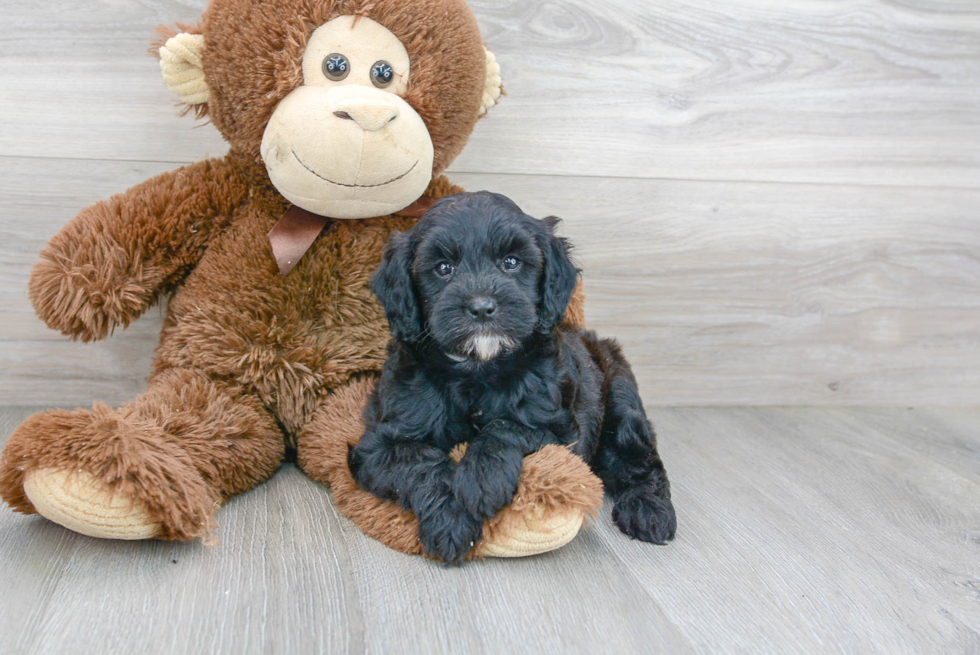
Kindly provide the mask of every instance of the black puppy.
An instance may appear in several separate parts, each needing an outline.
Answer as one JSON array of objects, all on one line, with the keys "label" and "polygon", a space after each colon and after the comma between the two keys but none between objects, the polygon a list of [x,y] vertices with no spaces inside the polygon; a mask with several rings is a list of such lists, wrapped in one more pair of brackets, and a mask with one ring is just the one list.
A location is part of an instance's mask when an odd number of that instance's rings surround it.
[{"label": "black puppy", "polygon": [[[550,443],[568,445],[590,465],[615,499],[613,518],[622,531],[634,538],[660,544],[674,537],[676,525],[667,476],[656,449],[655,436],[645,414],[632,372],[615,341],[597,338],[594,333],[559,326],[576,285],[578,272],[569,259],[567,241],[552,234],[558,219],[535,220],[502,195],[484,193],[454,195],[440,200],[409,232],[393,234],[371,284],[384,307],[393,335],[382,376],[366,410],[366,431],[359,445],[350,451],[350,467],[359,484],[381,498],[394,500],[417,515],[420,541],[428,554],[455,564],[462,560],[480,536],[483,522],[510,502],[515,492],[524,456]],[[468,450],[457,466],[447,455],[455,445],[468,441]]]}]

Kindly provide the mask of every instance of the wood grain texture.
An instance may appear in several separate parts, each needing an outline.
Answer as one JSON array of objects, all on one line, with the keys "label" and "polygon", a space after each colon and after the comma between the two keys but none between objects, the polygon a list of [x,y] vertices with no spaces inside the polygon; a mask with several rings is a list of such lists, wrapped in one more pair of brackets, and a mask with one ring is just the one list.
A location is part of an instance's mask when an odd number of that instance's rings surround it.
[{"label": "wood grain texture", "polygon": [[[487,188],[510,195],[533,215],[560,214],[586,278],[588,322],[599,333],[621,339],[651,402],[657,405],[862,405],[973,405],[980,396],[980,229],[974,216],[980,193],[972,190],[836,186],[832,195],[821,185],[695,182],[458,174],[453,179],[470,189]],[[10,172],[0,178],[0,216],[19,216],[0,226],[0,396],[2,404],[124,402],[142,390],[160,327],[162,308],[154,308],[131,328],[99,344],[77,344],[48,329],[35,317],[24,292],[31,266],[44,242],[80,207],[166,169],[171,165],[0,158]],[[584,202],[578,190],[588,183],[599,200]]]},{"label": "wood grain texture", "polygon": [[[570,545],[552,554],[521,560],[490,560],[453,569],[391,551],[363,535],[334,509],[328,491],[287,464],[269,482],[229,503],[220,513],[219,545],[105,542],[74,534],[36,517],[22,517],[0,507],[0,635],[0,653],[262,652],[403,653],[677,652],[972,653],[980,649],[980,471],[962,455],[980,452],[980,414],[977,410],[735,409],[658,409],[652,413],[671,478],[680,523],[677,540],[665,548],[630,541],[612,526],[608,509]],[[0,442],[31,409],[0,408]]]},{"label": "wood grain texture", "polygon": [[[934,428],[942,441],[966,438],[974,449],[980,444],[978,412],[960,412],[956,428],[945,425],[946,412],[931,412],[926,420],[911,410],[695,409],[655,411],[668,471],[673,467],[679,522],[687,527],[683,562],[643,549],[641,544],[617,539],[608,521],[598,520],[595,531],[630,570],[652,570],[644,585],[700,652],[976,652],[980,647],[980,596],[976,593],[980,571],[980,542],[977,538],[980,485],[893,436],[895,425],[910,431]],[[936,445],[933,454],[952,455],[950,448]]]},{"label": "wood grain texture", "polygon": [[[501,62],[509,95],[481,125],[454,169],[477,172],[700,179],[979,187],[980,177],[980,7],[963,0],[922,0],[903,2],[742,0],[720,5],[710,0],[473,0],[487,43]],[[224,144],[212,127],[190,131],[191,118],[179,120],[153,60],[143,54],[156,24],[196,20],[204,1],[183,2],[155,0],[81,4],[62,1],[44,4],[6,3],[0,34],[0,76],[7,101],[0,105],[0,155],[188,162],[224,151]]]},{"label": "wood grain texture", "polygon": [[[651,401],[659,405],[974,405],[980,395],[980,195],[980,8],[970,0],[816,1],[742,0],[722,6],[707,0],[648,2],[636,0],[472,0],[489,45],[502,61],[509,95],[480,124],[452,173],[460,184],[509,193],[535,215],[563,215],[587,277],[590,325],[622,340]],[[59,1],[44,4],[5,3],[0,34],[0,403],[88,404],[95,399],[120,404],[141,391],[159,331],[161,310],[155,308],[129,330],[94,346],[72,343],[45,328],[33,315],[25,294],[28,271],[43,243],[82,207],[158,173],[227,149],[214,128],[180,116],[145,48],[156,24],[197,20],[205,0],[125,0],[94,4]]]},{"label": "wood grain texture", "polygon": [[980,230],[975,217],[980,195],[974,191],[837,186],[832,193],[820,185],[730,184],[652,180],[603,180],[593,183],[598,202],[583,203],[575,192],[586,180],[516,176],[456,176],[465,187],[496,189],[514,197],[532,214],[563,216],[565,233],[573,240],[586,282],[589,327],[622,340],[645,393],[658,405],[724,404],[805,405],[845,404],[974,405],[980,398]]}]

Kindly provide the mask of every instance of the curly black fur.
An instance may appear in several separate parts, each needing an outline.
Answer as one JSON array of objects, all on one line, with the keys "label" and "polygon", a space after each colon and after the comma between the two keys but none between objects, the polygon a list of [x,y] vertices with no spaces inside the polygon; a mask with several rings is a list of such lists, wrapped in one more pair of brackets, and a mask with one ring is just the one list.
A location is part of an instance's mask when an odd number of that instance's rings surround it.
[{"label": "curly black fur", "polygon": [[[661,545],[674,536],[676,524],[667,477],[631,371],[616,341],[559,325],[575,287],[578,272],[569,258],[567,241],[552,234],[557,219],[536,220],[523,213],[512,201],[495,193],[458,194],[439,201],[411,231],[392,235],[372,287],[383,305],[394,336],[382,376],[366,410],[367,429],[359,445],[350,451],[350,466],[358,483],[381,498],[393,500],[417,514],[420,539],[428,555],[459,564],[480,536],[483,521],[511,502],[524,456],[550,443],[568,445],[589,463],[615,499],[613,518],[621,530],[632,537]],[[447,455],[456,444],[470,443],[458,466]]]}]

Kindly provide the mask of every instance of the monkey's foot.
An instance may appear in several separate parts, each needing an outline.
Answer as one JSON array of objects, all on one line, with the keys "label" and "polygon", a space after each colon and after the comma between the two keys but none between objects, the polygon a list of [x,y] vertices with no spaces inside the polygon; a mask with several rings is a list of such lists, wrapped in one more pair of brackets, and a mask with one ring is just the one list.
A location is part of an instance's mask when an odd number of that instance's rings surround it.
[{"label": "monkey's foot", "polygon": [[512,502],[484,526],[483,539],[472,552],[472,557],[523,557],[552,551],[569,543],[579,532],[589,516],[594,516],[602,506],[603,486],[582,459],[561,446],[549,445],[525,458],[517,491]]},{"label": "monkey's foot", "polygon": [[525,516],[519,521],[513,521],[499,528],[490,539],[483,541],[480,555],[488,557],[500,557],[505,558],[529,556],[555,550],[569,543],[578,533],[582,527],[585,519],[585,513],[577,508],[566,511],[543,515],[539,517]]},{"label": "monkey's foot", "polygon": [[111,490],[90,473],[80,470],[70,472],[56,469],[42,468],[29,471],[24,477],[24,492],[38,513],[48,519],[78,533],[99,538],[133,540],[154,538],[160,531],[160,524],[153,521],[142,502]]}]

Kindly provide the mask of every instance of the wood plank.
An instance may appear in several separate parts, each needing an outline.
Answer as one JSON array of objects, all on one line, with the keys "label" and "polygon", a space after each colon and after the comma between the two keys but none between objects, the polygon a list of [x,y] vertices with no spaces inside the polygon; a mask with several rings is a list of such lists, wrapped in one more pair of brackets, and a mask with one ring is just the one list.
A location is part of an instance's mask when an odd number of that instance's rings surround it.
[{"label": "wood plank", "polygon": [[174,168],[174,164],[0,158],[0,340],[0,405],[46,403],[53,405],[89,405],[95,401],[121,404],[144,390],[154,349],[158,343],[163,311],[160,307],[151,308],[143,318],[125,331],[120,330],[109,340],[92,344],[73,342],[47,327],[35,316],[26,292],[30,269],[44,244],[74,215],[84,207],[155,175]]},{"label": "wood plank", "polygon": [[[679,520],[678,537],[669,548],[655,549],[621,538],[605,516],[594,525],[596,537],[631,571],[700,652],[973,652],[980,648],[980,544],[975,527],[980,516],[980,485],[907,448],[900,448],[855,412],[843,423],[838,412],[816,409],[698,409],[686,410],[658,409],[652,413],[661,437],[661,450],[672,479]],[[892,409],[881,413],[917,427],[918,413]],[[980,413],[972,409],[972,424],[980,428]],[[980,430],[972,433],[973,448],[980,446]]]},{"label": "wood plank", "polygon": [[[678,538],[666,548],[630,541],[611,525],[608,509],[565,549],[526,560],[490,560],[453,569],[391,551],[364,536],[334,509],[327,490],[287,464],[267,483],[233,501],[220,511],[219,545],[106,542],[73,534],[43,520],[0,511],[0,627],[10,653],[45,652],[347,652],[351,653],[538,652],[973,652],[980,648],[980,534],[980,483],[946,466],[958,447],[980,449],[980,410],[700,409],[653,410],[680,520]],[[34,408],[0,408],[0,445],[7,435]],[[929,453],[915,447],[910,439],[925,430],[930,434]],[[892,426],[904,426],[904,436],[896,439]]]},{"label": "wood plank", "polygon": [[14,591],[39,579],[50,580],[27,625],[11,625],[5,635],[15,636],[15,652],[187,652],[359,652],[361,617],[356,598],[350,597],[350,565],[337,565],[342,554],[315,518],[327,501],[327,493],[292,469],[232,503],[222,511],[221,545],[212,546],[163,542],[113,542],[78,536],[40,518],[14,519],[4,515],[4,533],[25,546],[62,544],[55,559],[57,566],[39,572],[26,565],[37,557],[30,548],[22,552],[7,541],[3,568],[26,571],[14,580]]},{"label": "wood plank", "polygon": [[[560,214],[585,273],[588,323],[601,333],[621,339],[649,397],[658,405],[820,404],[825,405],[975,405],[980,387],[980,232],[974,217],[980,193],[968,190],[868,187],[825,187],[817,185],[747,184],[459,174],[453,179],[471,189],[487,188],[510,195],[533,215]],[[153,309],[131,328],[98,345],[74,344],[45,327],[33,314],[25,293],[29,270],[45,240],[82,207],[172,165],[0,158],[0,218],[0,252],[0,404],[122,402],[141,391],[160,327],[161,309]]]},{"label": "wood plank", "polygon": [[[896,447],[912,451],[947,468],[958,476],[980,485],[980,424],[975,408],[910,408],[906,411],[894,411],[889,408],[852,408],[845,410],[830,410],[835,420],[846,422],[848,426],[871,428],[884,439],[891,441],[896,445],[882,446],[890,450]],[[980,538],[980,525],[975,534]]]},{"label": "wood plank", "polygon": [[832,193],[818,185],[733,184],[610,179],[585,181],[519,176],[455,176],[468,189],[488,188],[513,196],[531,215],[563,215],[565,231],[574,243],[586,282],[587,316],[591,328],[622,340],[643,388],[657,405],[861,405],[975,405],[980,381],[980,238],[974,215],[980,196],[971,191],[835,187]]},{"label": "wood plank", "polygon": [[33,157],[103,158],[188,163],[210,154],[222,155],[228,147],[213,126],[206,124],[198,130],[192,118],[180,119],[176,98],[164,86],[157,61],[146,52],[157,25],[198,21],[206,1],[155,0],[148,2],[125,0],[108,3],[80,3],[58,0],[43,7],[22,3],[4,6],[4,20],[0,28],[0,79],[6,101],[0,105],[0,115],[5,123],[0,129],[0,154]]},{"label": "wood plank", "polygon": [[612,559],[597,558],[592,540],[582,537],[560,551],[528,559],[487,561],[457,569],[447,569],[419,559],[390,553],[377,542],[365,541],[359,535],[350,551],[363,606],[367,609],[365,619],[374,628],[368,636],[368,652],[400,652],[494,653],[499,652],[693,652],[687,639],[629,572]]},{"label": "wood plank", "polygon": [[[6,505],[0,505],[0,578],[4,592],[0,597],[0,634],[4,635],[3,648],[11,648],[10,653],[25,652],[17,646],[22,637],[34,630],[37,616],[45,612],[51,595],[60,583],[65,570],[63,559],[67,550],[66,543],[71,541],[72,535],[64,530],[57,530],[37,539],[33,527],[12,513]],[[1,407],[0,412],[0,445],[4,444],[17,425],[42,407]]]},{"label": "wood plank", "polygon": [[[455,171],[624,177],[980,187],[980,8],[966,0],[941,0],[885,3],[748,0],[721,6],[710,0],[667,0],[653,3],[634,0],[531,0],[520,3],[473,3],[489,46],[501,61],[509,96],[479,126]],[[0,105],[0,155],[185,162],[224,152],[226,146],[211,125],[192,130],[193,120],[179,118],[153,61],[143,53],[156,24],[196,19],[205,2],[119,0],[111,3],[23,3],[5,7],[0,33],[0,85],[9,101]]]}]

